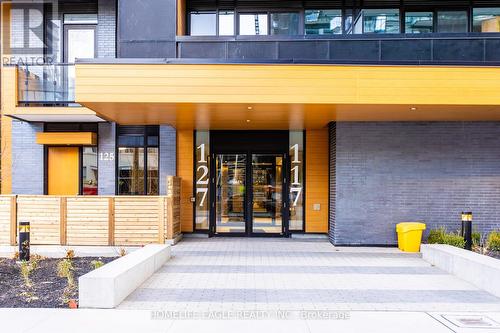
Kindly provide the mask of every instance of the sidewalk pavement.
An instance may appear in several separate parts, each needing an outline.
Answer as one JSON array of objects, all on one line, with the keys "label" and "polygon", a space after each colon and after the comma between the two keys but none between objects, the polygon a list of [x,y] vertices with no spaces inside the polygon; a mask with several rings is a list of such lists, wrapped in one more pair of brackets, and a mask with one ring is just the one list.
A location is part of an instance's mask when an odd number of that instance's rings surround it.
[{"label": "sidewalk pavement", "polygon": [[[151,318],[158,313],[144,310],[100,310],[80,309],[76,310],[64,309],[18,309],[0,309],[0,332],[11,333],[46,332],[50,333],[67,332],[77,333],[141,332],[166,332],[170,333],[185,332],[222,333],[229,332],[233,333],[278,332],[292,333],[297,332],[325,333],[338,332],[369,332],[400,333],[425,332],[432,333],[449,332],[470,333],[474,332],[493,333],[500,332],[500,328],[461,328],[451,323],[445,314],[421,312],[354,311],[344,312],[344,319],[330,320],[311,319],[307,320],[292,319],[272,320],[200,320],[174,319],[157,319]],[[500,312],[482,314],[500,324]],[[466,312],[465,316],[480,315]]]}]

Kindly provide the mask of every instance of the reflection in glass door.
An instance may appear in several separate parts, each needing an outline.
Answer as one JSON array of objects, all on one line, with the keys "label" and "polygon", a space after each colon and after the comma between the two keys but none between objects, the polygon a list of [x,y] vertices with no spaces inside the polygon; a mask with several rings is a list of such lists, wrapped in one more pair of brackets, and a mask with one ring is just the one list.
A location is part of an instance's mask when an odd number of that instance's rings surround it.
[{"label": "reflection in glass door", "polygon": [[216,189],[215,193],[216,207],[215,218],[216,228],[215,233],[246,233],[245,207],[246,197],[246,165],[247,163],[246,154],[216,154]]},{"label": "reflection in glass door", "polygon": [[283,196],[283,156],[272,154],[252,154],[252,232],[255,233],[277,234],[282,233],[283,217],[282,218]]}]

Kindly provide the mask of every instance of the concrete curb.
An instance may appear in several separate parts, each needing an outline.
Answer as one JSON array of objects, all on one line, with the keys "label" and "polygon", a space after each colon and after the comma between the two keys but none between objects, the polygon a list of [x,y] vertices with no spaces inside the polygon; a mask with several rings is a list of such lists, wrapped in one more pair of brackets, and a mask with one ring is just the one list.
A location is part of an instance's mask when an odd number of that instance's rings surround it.
[{"label": "concrete curb", "polygon": [[[76,257],[119,257],[121,250],[125,250],[126,255],[142,248],[139,246],[86,246],[64,245],[31,245],[30,250],[31,254],[36,254],[50,258],[64,258],[66,255],[68,250],[73,250]],[[12,258],[15,252],[18,251],[18,246],[4,245],[6,246],[0,246],[0,258]]]},{"label": "concrete curb", "polygon": [[79,306],[83,308],[113,308],[119,305],[123,300],[161,267],[164,263],[170,259],[171,252],[170,245],[151,244],[144,247],[84,275],[79,278]]},{"label": "concrete curb", "polygon": [[421,247],[422,258],[433,265],[470,283],[481,289],[486,291],[500,298],[500,284],[495,282],[500,280],[500,260],[473,252],[448,245],[440,244],[423,244]]}]

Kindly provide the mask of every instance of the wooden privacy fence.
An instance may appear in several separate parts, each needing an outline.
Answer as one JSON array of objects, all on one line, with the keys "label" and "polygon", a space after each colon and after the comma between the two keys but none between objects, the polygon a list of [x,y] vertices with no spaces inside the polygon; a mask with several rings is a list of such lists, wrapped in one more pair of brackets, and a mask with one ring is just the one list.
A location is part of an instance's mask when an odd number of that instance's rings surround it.
[{"label": "wooden privacy fence", "polygon": [[113,245],[121,246],[130,245],[142,245],[150,243],[164,243],[166,239],[174,239],[180,235],[180,200],[179,193],[180,179],[176,177],[168,177],[168,196],[57,196],[35,195],[6,195],[0,196],[0,244],[16,244],[18,222],[30,221],[31,233],[31,244],[38,245]]}]

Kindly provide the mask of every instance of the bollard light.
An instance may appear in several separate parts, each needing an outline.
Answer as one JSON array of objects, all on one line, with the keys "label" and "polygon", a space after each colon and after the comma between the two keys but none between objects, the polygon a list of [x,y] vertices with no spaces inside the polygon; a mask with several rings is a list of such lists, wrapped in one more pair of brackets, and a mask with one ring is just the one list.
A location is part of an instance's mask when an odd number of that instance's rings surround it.
[{"label": "bollard light", "polygon": [[472,212],[468,211],[470,212],[462,212],[461,216],[462,222],[461,234],[464,238],[465,242],[465,249],[470,250],[472,250]]},{"label": "bollard light", "polygon": [[30,257],[30,223],[28,222],[19,222],[19,260],[24,261],[29,261]]}]

